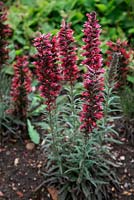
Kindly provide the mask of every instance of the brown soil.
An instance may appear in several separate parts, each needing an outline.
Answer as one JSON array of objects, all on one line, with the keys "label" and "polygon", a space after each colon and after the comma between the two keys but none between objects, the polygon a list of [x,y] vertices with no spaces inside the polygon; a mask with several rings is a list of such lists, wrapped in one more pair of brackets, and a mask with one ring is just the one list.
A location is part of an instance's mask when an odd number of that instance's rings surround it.
[{"label": "brown soil", "polygon": [[45,162],[44,157],[40,150],[36,147],[32,150],[27,150],[26,148],[26,144],[18,143],[20,142],[12,143],[11,142],[6,145],[5,146],[0,148],[0,200],[21,200],[19,199],[26,200],[48,200],[50,199],[47,191],[45,188],[41,188],[40,186],[43,181],[43,177],[40,173],[41,169]]},{"label": "brown soil", "polygon": [[114,198],[112,199],[119,200],[134,200],[134,146],[132,146],[129,144],[127,139],[123,137],[120,137],[120,141],[124,142],[123,143],[123,144],[114,145],[113,150],[112,148],[113,157],[117,163],[118,165],[117,171],[116,173],[119,178],[120,185],[119,186],[119,191],[117,191],[113,188],[112,188],[114,196]]},{"label": "brown soil", "polygon": [[[45,186],[41,187],[40,186],[44,181],[43,177],[40,173],[42,168],[45,163],[45,159],[39,147],[36,147],[32,150],[27,150],[26,145],[19,142],[11,143],[11,142],[7,144],[0,148],[0,200],[49,200],[51,199]],[[111,151],[113,158],[118,163],[117,174],[119,178],[120,182],[120,186],[117,192],[115,188],[111,188],[113,195],[113,200],[134,200],[134,146],[130,145],[125,137],[120,136],[120,140],[124,144],[115,144],[111,147]]]}]

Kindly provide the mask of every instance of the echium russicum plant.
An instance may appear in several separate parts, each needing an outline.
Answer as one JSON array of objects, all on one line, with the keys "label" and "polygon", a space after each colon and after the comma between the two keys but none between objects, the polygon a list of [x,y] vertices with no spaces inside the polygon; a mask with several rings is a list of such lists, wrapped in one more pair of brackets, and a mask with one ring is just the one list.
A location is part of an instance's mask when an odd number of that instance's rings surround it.
[{"label": "echium russicum plant", "polygon": [[[93,200],[106,199],[108,200],[107,187],[111,181],[113,181],[109,165],[103,155],[107,153],[107,149],[97,139],[96,132],[99,136],[100,132],[106,132],[98,128],[102,128],[101,123],[97,125],[98,120],[103,119],[103,115],[102,104],[104,100],[104,70],[102,67],[102,59],[100,47],[100,26],[96,17],[96,13],[94,12],[87,14],[88,19],[84,26],[84,39],[83,55],[85,58],[82,64],[87,66],[87,71],[84,77],[84,91],[82,94],[76,89],[77,79],[79,75],[79,70],[77,66],[77,59],[76,48],[72,30],[71,30],[70,25],[63,20],[60,31],[55,39],[57,39],[56,48],[52,48],[52,42],[50,34],[45,35],[41,35],[34,40],[34,45],[38,50],[35,63],[37,75],[39,81],[41,94],[45,99],[48,111],[46,116],[45,122],[48,122],[48,126],[47,133],[43,142],[44,149],[48,156],[48,161],[45,168],[45,184],[58,189],[58,199],[63,200],[77,199],[82,200],[95,199]],[[63,90],[58,97],[60,90],[61,82],[63,86]],[[55,83],[59,84],[59,87],[52,87]],[[61,71],[62,79],[58,74],[58,78],[55,73],[60,74]],[[76,100],[80,100],[80,104],[76,104]],[[54,106],[52,106],[56,103],[57,111]],[[78,105],[81,109],[76,109]],[[53,112],[54,108],[57,112]],[[56,122],[53,120],[57,118]]]},{"label": "echium russicum plant", "polygon": [[84,53],[82,55],[86,57],[82,64],[87,66],[87,71],[85,75],[84,76],[84,86],[85,90],[82,95],[82,97],[84,101],[82,110],[80,118],[81,122],[82,122],[81,129],[87,135],[93,131],[93,129],[97,127],[97,120],[100,120],[103,116],[102,104],[103,100],[104,80],[103,76],[104,70],[102,67],[102,57],[100,47],[100,40],[99,38],[101,30],[100,31],[100,26],[97,19],[96,18],[96,13],[94,12],[87,14],[88,19],[85,23],[83,33],[84,31],[84,36],[83,40],[85,44],[83,47]]},{"label": "echium russicum plant", "polygon": [[127,76],[129,69],[128,64],[129,66],[130,60],[130,56],[131,54],[129,50],[128,51],[128,46],[127,41],[121,41],[119,38],[115,43],[111,41],[108,41],[107,44],[109,48],[106,53],[107,53],[108,57],[107,58],[107,63],[108,67],[110,67],[112,59],[113,59],[113,55],[116,53],[120,54],[118,63],[116,71],[117,72],[116,79],[116,89],[120,89],[124,86],[125,86],[127,78]]},{"label": "echium russicum plant", "polygon": [[26,122],[27,115],[28,103],[28,95],[31,91],[31,87],[32,75],[30,70],[29,67],[28,57],[26,56],[19,56],[17,57],[16,58],[16,62],[14,65],[14,75],[12,80],[11,89],[11,99],[14,106],[13,112],[18,118],[24,122]]},{"label": "echium russicum plant", "polygon": [[8,51],[7,46],[8,44],[7,39],[11,34],[11,28],[10,30],[9,25],[5,24],[5,22],[7,19],[7,15],[3,2],[0,1],[0,71],[2,68],[3,64],[5,64],[8,58]]},{"label": "echium russicum plant", "polygon": [[37,78],[39,82],[39,88],[41,95],[41,96],[45,98],[45,103],[47,106],[47,110],[50,112],[55,107],[56,99],[60,92],[61,88],[61,80],[62,78],[60,74],[61,73],[60,69],[58,65],[57,47],[57,43],[56,36],[55,36],[51,38],[51,35],[49,34],[40,34],[40,36],[34,39],[34,45],[38,51],[35,57],[36,57],[36,61],[34,63],[35,67],[36,65],[36,70]]}]

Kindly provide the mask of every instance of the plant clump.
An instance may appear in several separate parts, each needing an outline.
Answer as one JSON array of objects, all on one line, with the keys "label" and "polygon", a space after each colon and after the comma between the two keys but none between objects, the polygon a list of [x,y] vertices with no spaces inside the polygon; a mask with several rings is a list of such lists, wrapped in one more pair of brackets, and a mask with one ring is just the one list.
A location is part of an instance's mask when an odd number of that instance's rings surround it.
[{"label": "plant clump", "polygon": [[[40,33],[33,41],[36,52],[33,56],[34,60],[32,63],[35,70],[35,74],[34,81],[30,68],[30,60],[28,56],[19,54],[23,53],[17,50],[15,53],[20,55],[15,57],[16,61],[13,67],[14,72],[11,84],[11,90],[10,92],[12,113],[18,124],[22,124],[24,133],[29,133],[30,138],[35,144],[39,144],[42,140],[42,146],[47,157],[47,163],[42,173],[45,179],[43,183],[48,187],[57,188],[59,200],[103,200],[110,200],[112,197],[110,188],[118,184],[117,179],[113,171],[114,164],[112,161],[112,157],[109,146],[110,142],[115,142],[112,135],[117,132],[112,127],[113,120],[111,113],[116,110],[119,99],[117,93],[126,85],[129,61],[130,57],[129,53],[126,49],[128,43],[119,41],[118,39],[116,43],[108,42],[109,49],[107,52],[109,70],[106,72],[103,66],[103,60],[100,46],[101,44],[100,38],[101,28],[95,11],[87,14],[87,20],[84,24],[83,29],[83,40],[82,53],[79,61],[78,51],[71,24],[63,20],[59,31],[56,36],[49,33],[45,34]],[[8,58],[7,42],[5,40],[10,33],[9,26],[3,23],[6,19],[6,14],[3,14],[3,3],[0,2],[0,36],[1,40],[0,43],[1,47],[0,52],[0,70]],[[32,111],[30,114],[29,103],[37,115],[32,116]],[[80,75],[79,63],[85,70]],[[42,139],[35,127],[41,129]],[[4,122],[0,114],[0,125]],[[2,114],[6,112],[3,108]],[[2,75],[3,83],[5,78]],[[79,77],[82,76],[81,83]],[[0,95],[3,95],[0,89]],[[32,86],[35,87],[33,91]],[[35,95],[34,90],[37,92]]]}]

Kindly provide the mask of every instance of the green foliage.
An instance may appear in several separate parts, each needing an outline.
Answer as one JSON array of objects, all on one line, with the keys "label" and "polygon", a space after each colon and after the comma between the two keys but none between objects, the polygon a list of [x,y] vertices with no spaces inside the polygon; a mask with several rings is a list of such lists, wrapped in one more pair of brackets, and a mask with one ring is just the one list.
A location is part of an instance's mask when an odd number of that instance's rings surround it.
[{"label": "green foliage", "polygon": [[28,133],[33,143],[34,141],[35,144],[39,144],[40,142],[40,138],[39,134],[35,129],[33,125],[31,123],[29,119],[27,119],[28,131]]},{"label": "green foliage", "polygon": [[122,108],[123,114],[127,120],[129,120],[134,119],[134,59],[133,55],[134,57],[133,51],[131,57],[131,63],[129,65],[129,71],[127,77],[127,82],[123,89],[122,90],[121,92],[120,90],[120,103]]},{"label": "green foliage", "polygon": [[6,112],[9,108],[9,103],[10,101],[9,96],[9,92],[10,80],[5,74],[5,73],[0,72],[0,86],[1,84],[0,91],[0,132],[1,132],[3,127],[8,127],[9,123],[10,119],[9,121],[8,114]]},{"label": "green foliage", "polygon": [[134,88],[131,88],[129,87],[127,85],[121,93],[120,96],[120,102],[123,112],[123,114],[126,118],[132,120],[130,119],[134,119]]},{"label": "green foliage", "polygon": [[29,47],[29,44],[31,44],[31,40],[35,37],[37,31],[41,31],[42,33],[46,33],[50,32],[54,34],[58,31],[62,18],[67,18],[68,21],[72,23],[72,27],[75,31],[77,40],[81,43],[80,39],[82,38],[81,27],[85,20],[85,14],[93,10],[97,12],[100,23],[103,29],[102,36],[102,40],[115,40],[118,38],[122,39],[127,38],[131,42],[133,42],[134,31],[133,30],[133,4],[129,1],[122,0],[118,1],[113,0],[111,1],[106,0],[102,1],[98,1],[92,0],[91,1],[85,0],[74,0],[72,3],[72,0],[57,0],[59,1],[53,0],[33,0],[31,1],[21,0],[19,1],[8,1],[6,5],[9,5],[8,18],[8,22],[13,30],[13,34],[12,39],[14,46],[12,50],[15,50],[16,55],[18,53],[18,49],[22,49],[19,53],[26,51],[28,53],[32,54],[34,50],[32,47]]},{"label": "green foliage", "polygon": [[128,75],[127,78],[127,79],[130,83],[134,84],[134,76],[130,75],[132,76]]},{"label": "green foliage", "polygon": [[[66,85],[63,90],[63,94],[57,98],[56,110],[51,112],[51,117],[49,118],[49,113],[45,114],[44,123],[40,123],[41,127],[47,132],[42,143],[45,155],[48,157],[47,164],[43,173],[45,181],[43,182],[49,187],[54,187],[58,189],[59,193],[59,200],[78,200],[88,200],[111,199],[109,190],[110,184],[114,185],[118,184],[117,179],[114,173],[111,169],[116,166],[111,161],[111,156],[108,148],[107,143],[116,142],[112,137],[111,134],[118,134],[114,131],[112,126],[108,125],[108,120],[111,122],[112,117],[108,118],[109,114],[111,114],[111,111],[109,107],[113,104],[114,97],[112,95],[112,90],[110,90],[110,95],[108,100],[108,104],[106,104],[108,112],[106,117],[107,121],[103,120],[98,122],[98,129],[91,133],[89,137],[85,137],[83,133],[80,130],[79,114],[81,110],[82,101],[81,98],[81,92],[83,91],[83,87],[79,83],[74,86]],[[106,92],[105,96],[108,94]]]},{"label": "green foliage", "polygon": [[64,94],[60,97],[57,98],[57,113],[59,117],[57,118],[60,120],[60,124],[58,125],[67,126],[67,129],[64,130],[64,134],[67,130],[68,131],[73,134],[71,136],[73,141],[73,138],[75,141],[75,134],[78,130],[80,125],[79,116],[79,114],[81,110],[82,105],[81,94],[83,90],[83,86],[82,83],[77,83],[73,86],[69,86],[71,85],[67,84],[64,86],[63,87]]},{"label": "green foliage", "polygon": [[12,116],[10,112],[11,111],[10,102],[10,94],[9,96],[10,88],[11,78],[7,76],[4,72],[0,72],[0,86],[1,84],[0,91],[0,144],[3,144],[5,139],[5,138],[9,138],[14,135],[16,134],[16,132],[14,128],[14,125],[22,124],[23,123],[19,121]]},{"label": "green foliage", "polygon": [[35,117],[39,116],[43,113],[45,108],[46,108],[46,105],[43,104],[44,99],[38,94],[33,92],[29,94],[29,99],[30,103],[28,111],[28,117]]},{"label": "green foliage", "polygon": [[132,56],[131,61],[131,63],[129,65],[129,71],[127,76],[127,80],[128,84],[127,84],[130,88],[134,88],[134,54],[132,53],[133,58]]},{"label": "green foliage", "polygon": [[59,200],[71,200],[69,199],[76,200],[78,199],[83,200],[87,200],[110,199],[108,192],[109,181],[110,181],[116,184],[116,180],[114,174],[110,169],[110,165],[113,165],[109,161],[104,158],[108,149],[103,146],[103,149],[93,138],[86,141],[86,144],[84,144],[82,139],[77,135],[76,140],[76,145],[74,146],[68,141],[61,141],[62,150],[59,161],[50,155],[48,159],[47,165],[44,173],[45,183],[50,187],[56,187],[59,191]]}]

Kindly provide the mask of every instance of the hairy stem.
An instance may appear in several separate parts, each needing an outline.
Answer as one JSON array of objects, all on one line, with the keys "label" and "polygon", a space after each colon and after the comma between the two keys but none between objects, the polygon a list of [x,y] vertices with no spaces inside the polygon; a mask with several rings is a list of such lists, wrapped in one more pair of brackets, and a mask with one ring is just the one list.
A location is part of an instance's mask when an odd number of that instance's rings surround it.
[{"label": "hairy stem", "polygon": [[55,161],[58,163],[59,167],[59,169],[62,169],[62,164],[60,154],[58,148],[59,142],[57,141],[58,135],[58,128],[57,121],[58,123],[57,118],[57,111],[55,107],[55,110],[51,111],[53,110],[49,110],[49,115],[48,113],[49,117],[49,124],[52,136],[52,149]]}]

